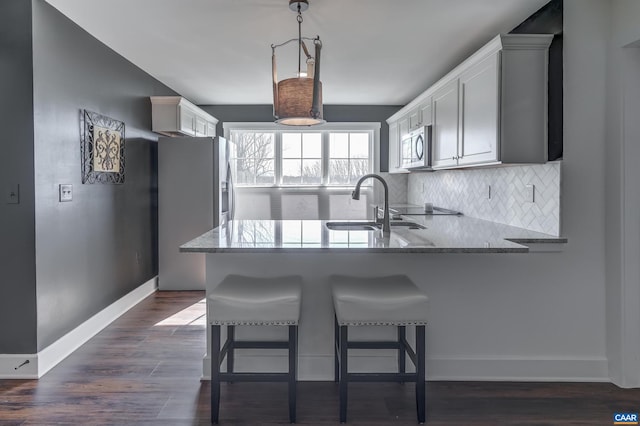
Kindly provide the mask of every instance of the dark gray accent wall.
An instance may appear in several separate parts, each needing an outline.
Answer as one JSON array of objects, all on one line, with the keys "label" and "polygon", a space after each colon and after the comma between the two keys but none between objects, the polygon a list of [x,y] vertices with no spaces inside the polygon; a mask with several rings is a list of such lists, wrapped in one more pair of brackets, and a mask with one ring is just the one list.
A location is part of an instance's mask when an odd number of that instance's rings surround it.
[{"label": "dark gray accent wall", "polygon": [[[389,133],[386,119],[402,108],[402,106],[354,105],[324,105],[323,110],[325,120],[329,122],[381,122],[380,137],[380,171],[388,171],[388,137]],[[200,107],[219,120],[217,131],[222,136],[222,123],[227,122],[269,122],[274,120],[272,105],[200,105]]]},{"label": "dark gray accent wall", "polygon": [[[0,353],[34,353],[36,349],[36,304],[34,179],[33,144],[32,38],[31,31],[31,2],[22,0],[1,0],[0,5],[0,92],[4,98],[0,105],[0,144],[2,151],[0,158],[0,338]],[[6,204],[9,186],[19,185],[20,204]]]},{"label": "dark gray accent wall", "polygon": [[[171,90],[98,41],[43,0],[33,0],[33,18],[34,156],[35,162],[37,306],[37,348],[41,350],[101,310],[157,274],[157,135],[151,132],[151,109],[149,95],[176,95]],[[80,134],[79,118],[81,109],[88,109],[125,122],[126,144],[125,184],[120,185],[96,184],[81,184]],[[73,202],[58,203],[58,184],[73,184]]]}]

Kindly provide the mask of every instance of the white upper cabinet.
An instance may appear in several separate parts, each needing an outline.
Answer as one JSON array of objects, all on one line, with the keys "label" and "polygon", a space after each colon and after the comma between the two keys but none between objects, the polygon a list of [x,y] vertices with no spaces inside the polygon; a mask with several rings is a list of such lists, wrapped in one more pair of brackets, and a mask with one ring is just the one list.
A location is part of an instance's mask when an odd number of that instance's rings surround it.
[{"label": "white upper cabinet", "polygon": [[212,137],[216,136],[216,122],[208,121],[207,122],[207,136],[211,136]]},{"label": "white upper cabinet", "polygon": [[432,150],[433,156],[432,160],[433,168],[443,168],[457,165],[458,157],[459,108],[459,100],[458,79],[454,79],[439,89],[433,96],[433,126],[432,131],[433,145]]},{"label": "white upper cabinet", "polygon": [[500,161],[498,145],[499,137],[498,133],[499,125],[500,100],[499,79],[499,71],[500,53],[496,52],[478,64],[461,74],[459,81],[460,93],[460,114],[463,119],[460,122],[460,135],[458,147],[458,165],[466,165],[481,163],[496,162]]},{"label": "white upper cabinet", "polygon": [[427,125],[431,123],[431,104],[430,99],[428,99],[407,114],[408,118],[408,129],[410,132]]},{"label": "white upper cabinet", "polygon": [[216,126],[218,120],[195,105],[180,96],[154,96],[150,98],[152,105],[152,131],[168,136],[181,136],[212,137],[216,137]]},{"label": "white upper cabinet", "polygon": [[[177,126],[181,135],[195,136],[195,125],[196,115],[195,111],[183,105],[176,105],[176,112],[179,117],[179,120]],[[172,126],[166,124],[171,124],[173,123],[162,122],[162,119],[158,124],[158,120],[152,120],[153,126],[153,131],[166,134],[167,132],[172,130]],[[153,109],[157,112],[160,107],[154,105]]]},{"label": "white upper cabinet", "polygon": [[406,173],[408,170],[401,168],[400,147],[400,135],[398,126],[398,122],[393,123],[389,124],[389,148],[388,169],[389,173]]},{"label": "white upper cabinet", "polygon": [[409,120],[409,116],[405,116],[405,117],[400,118],[397,123],[398,123],[398,129],[400,140],[410,132]]},{"label": "white upper cabinet", "polygon": [[389,123],[389,173],[405,173],[409,171],[402,166],[402,161],[403,155],[403,150],[410,149],[410,147],[406,147],[403,145],[403,141],[410,132],[409,125],[410,119],[408,114],[395,121]]},{"label": "white upper cabinet", "polygon": [[421,112],[421,108],[417,108],[415,109],[409,113],[409,130],[412,131],[420,127],[422,123]]},{"label": "white upper cabinet", "polygon": [[528,34],[501,34],[495,38],[386,121],[391,124],[407,118],[410,128],[412,116],[417,126],[429,125],[423,108],[431,98],[433,134],[432,164],[434,169],[469,167],[478,165],[533,163],[545,163],[547,159],[547,109],[548,49],[554,35]]},{"label": "white upper cabinet", "polygon": [[431,100],[429,97],[420,107],[420,114],[421,118],[420,123],[421,126],[427,126],[432,124],[432,107]]}]

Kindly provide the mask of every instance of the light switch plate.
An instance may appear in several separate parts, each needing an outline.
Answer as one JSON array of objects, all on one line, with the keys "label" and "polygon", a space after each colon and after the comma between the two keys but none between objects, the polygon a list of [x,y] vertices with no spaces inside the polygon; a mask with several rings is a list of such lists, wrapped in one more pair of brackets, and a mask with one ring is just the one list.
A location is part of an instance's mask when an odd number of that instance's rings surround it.
[{"label": "light switch plate", "polygon": [[69,184],[60,184],[59,187],[59,201],[62,202],[67,202],[72,201],[73,197],[73,185]]},{"label": "light switch plate", "polygon": [[19,204],[20,200],[20,185],[18,184],[11,184],[6,187],[6,203],[9,204]]},{"label": "light switch plate", "polygon": [[531,184],[527,184],[526,186],[525,195],[525,202],[534,203],[535,203],[535,185]]}]

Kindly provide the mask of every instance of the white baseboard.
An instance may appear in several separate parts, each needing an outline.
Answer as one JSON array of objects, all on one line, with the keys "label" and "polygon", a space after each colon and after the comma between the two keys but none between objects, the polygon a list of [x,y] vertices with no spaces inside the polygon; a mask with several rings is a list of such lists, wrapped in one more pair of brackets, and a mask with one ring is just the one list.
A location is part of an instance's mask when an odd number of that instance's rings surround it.
[{"label": "white baseboard", "polygon": [[[0,354],[0,379],[38,379],[38,370],[37,354]],[[24,364],[26,360],[28,363]]]},{"label": "white baseboard", "polygon": [[499,358],[477,359],[427,359],[427,374],[428,380],[441,381],[507,381],[590,382],[610,382],[606,357],[585,359],[563,358]]},{"label": "white baseboard", "polygon": [[[533,382],[609,382],[607,359],[603,358],[576,359],[544,358],[436,359],[427,359],[427,381],[510,381]],[[300,355],[298,361],[298,379],[302,381],[333,381],[334,355],[322,355],[318,356]],[[396,365],[394,356],[350,356],[350,364],[359,366],[357,370],[350,367],[350,371],[368,372],[392,372]],[[281,368],[286,365],[286,356],[266,356],[261,359],[255,355],[245,356],[239,354],[235,357],[239,372],[244,365],[260,366],[260,371],[285,371]],[[202,380],[210,380],[210,358],[206,355],[203,361],[203,371]],[[413,371],[411,362],[407,360],[407,371]]]},{"label": "white baseboard", "polygon": [[[154,293],[157,288],[157,277],[154,277],[96,314],[52,344],[35,354],[0,354],[0,379],[36,379],[42,376],[111,323],[145,298]],[[28,359],[29,363],[17,369],[15,368]]]}]

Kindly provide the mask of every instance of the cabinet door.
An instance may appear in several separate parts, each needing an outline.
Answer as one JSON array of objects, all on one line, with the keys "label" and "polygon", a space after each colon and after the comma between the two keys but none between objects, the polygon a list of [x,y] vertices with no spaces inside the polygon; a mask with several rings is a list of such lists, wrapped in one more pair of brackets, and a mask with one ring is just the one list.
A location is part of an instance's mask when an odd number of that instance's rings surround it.
[{"label": "cabinet door", "polygon": [[216,127],[215,123],[208,121],[207,124],[207,129],[206,136],[213,137],[217,136],[216,135]]},{"label": "cabinet door", "polygon": [[399,132],[398,123],[394,122],[389,124],[389,146],[388,165],[388,169],[389,173],[397,173],[406,172],[406,170],[400,167],[400,157]]},{"label": "cabinet door", "polygon": [[407,142],[406,137],[410,132],[410,118],[408,113],[407,115],[398,120],[398,146],[399,144],[398,153],[398,167],[402,167],[403,163],[409,163],[411,154],[411,146],[410,142]]},{"label": "cabinet door", "polygon": [[455,79],[444,86],[434,93],[432,106],[433,110],[433,127],[432,131],[433,143],[433,168],[445,168],[457,165],[458,151],[459,112],[458,79]]},{"label": "cabinet door", "polygon": [[398,120],[398,131],[400,140],[406,135],[410,132],[409,127],[409,118],[410,117],[406,116]]},{"label": "cabinet door", "polygon": [[460,76],[460,96],[461,114],[459,158],[459,164],[477,164],[499,161],[499,95],[499,65],[500,55],[498,51],[495,54],[475,65]]},{"label": "cabinet door", "polygon": [[182,106],[178,106],[179,124],[179,128],[184,134],[195,136],[195,122],[196,114],[191,110]]},{"label": "cabinet door", "polygon": [[432,124],[432,110],[431,99],[425,102],[427,103],[422,104],[420,108],[420,114],[421,118],[420,125],[423,126],[427,126]]},{"label": "cabinet door", "polygon": [[198,136],[207,136],[207,123],[205,119],[201,117],[197,116],[195,118],[195,135]]},{"label": "cabinet door", "polygon": [[420,127],[421,123],[421,116],[420,112],[421,112],[419,108],[416,108],[416,109],[410,112],[409,113],[409,130],[412,131]]}]

